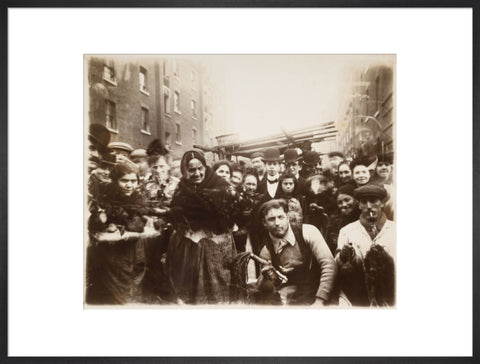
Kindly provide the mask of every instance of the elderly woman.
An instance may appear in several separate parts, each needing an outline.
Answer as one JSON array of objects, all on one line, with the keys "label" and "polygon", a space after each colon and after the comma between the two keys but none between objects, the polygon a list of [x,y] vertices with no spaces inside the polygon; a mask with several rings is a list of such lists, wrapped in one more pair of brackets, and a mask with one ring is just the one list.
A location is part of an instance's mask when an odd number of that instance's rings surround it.
[{"label": "elderly woman", "polygon": [[[97,218],[99,223],[90,226],[90,246],[87,252],[87,287],[86,302],[92,304],[121,304],[142,301],[142,285],[145,272],[145,260],[144,239],[141,234],[145,231],[145,223],[150,220],[145,216],[157,213],[155,209],[149,208],[142,196],[138,191],[138,168],[131,162],[126,160],[113,167],[110,175],[111,181],[104,196],[100,200],[102,211]],[[154,232],[153,226],[148,226],[149,230]],[[108,235],[108,242],[104,239]]]},{"label": "elderly woman", "polygon": [[220,177],[207,166],[203,152],[195,150],[191,150],[186,152],[182,158],[181,167],[183,176],[173,197],[169,214],[175,229],[170,240],[167,256],[167,267],[178,299],[185,303],[193,304],[226,303],[230,301],[230,293],[231,273],[227,266],[236,253],[232,232],[233,223],[231,217],[233,212],[234,198],[230,191],[230,184],[224,179]]}]

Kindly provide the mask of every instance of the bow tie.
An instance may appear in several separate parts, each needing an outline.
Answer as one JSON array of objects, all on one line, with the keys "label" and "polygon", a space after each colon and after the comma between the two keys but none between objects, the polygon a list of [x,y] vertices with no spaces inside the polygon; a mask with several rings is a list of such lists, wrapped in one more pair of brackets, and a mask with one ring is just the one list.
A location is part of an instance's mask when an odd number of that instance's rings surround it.
[{"label": "bow tie", "polygon": [[278,181],[278,177],[277,179],[271,180],[267,179],[267,182],[273,184],[273,183],[277,183]]}]

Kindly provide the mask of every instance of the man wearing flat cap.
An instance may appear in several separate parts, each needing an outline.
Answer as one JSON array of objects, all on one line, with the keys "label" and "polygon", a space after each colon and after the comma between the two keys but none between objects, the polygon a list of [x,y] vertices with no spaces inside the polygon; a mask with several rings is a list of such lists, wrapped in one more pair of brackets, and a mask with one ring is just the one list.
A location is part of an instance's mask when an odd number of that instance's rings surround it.
[{"label": "man wearing flat cap", "polygon": [[258,192],[263,194],[267,200],[277,198],[279,198],[281,192],[281,188],[279,185],[280,160],[281,162],[280,152],[278,148],[272,147],[266,149],[264,155],[263,160],[265,164],[266,168],[266,178],[259,183]]},{"label": "man wearing flat cap", "polygon": [[395,223],[387,218],[383,210],[385,201],[387,198],[387,191],[381,186],[371,184],[367,184],[354,190],[354,197],[358,202],[361,212],[359,220],[349,224],[342,228],[339,233],[337,252],[350,243],[353,247],[357,256],[363,260],[368,250],[375,244],[380,244],[395,261]]},{"label": "man wearing flat cap", "polygon": [[256,170],[259,182],[263,182],[265,175],[265,165],[263,159],[264,156],[262,152],[253,152],[250,158],[252,163],[253,168]]},{"label": "man wearing flat cap", "polygon": [[368,184],[354,189],[354,196],[358,201],[361,212],[359,220],[344,226],[339,232],[337,253],[335,258],[339,267],[338,281],[339,297],[339,304],[359,306],[391,306],[395,304],[395,264],[396,254],[395,223],[387,219],[383,210],[385,201],[387,197],[387,192],[382,186]]}]

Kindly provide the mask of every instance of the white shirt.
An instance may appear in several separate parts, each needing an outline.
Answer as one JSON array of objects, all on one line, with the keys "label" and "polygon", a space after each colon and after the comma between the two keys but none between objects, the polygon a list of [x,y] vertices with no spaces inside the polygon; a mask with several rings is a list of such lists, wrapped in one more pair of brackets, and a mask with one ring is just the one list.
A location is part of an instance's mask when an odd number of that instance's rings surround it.
[{"label": "white shirt", "polygon": [[390,254],[395,262],[396,258],[396,242],[395,223],[388,219],[380,231],[373,240],[371,238],[364,226],[358,220],[345,226],[340,230],[338,240],[338,245],[337,249],[341,249],[345,245],[351,243],[357,255],[363,259],[370,248],[374,244],[379,244]]},{"label": "white shirt", "polygon": [[267,177],[266,184],[267,182],[267,190],[270,197],[274,198],[277,190],[278,184],[279,182],[277,181],[276,183],[271,183],[268,181],[269,179],[269,177],[273,180],[273,179],[277,179],[278,181],[279,176],[280,175],[276,175],[276,176],[272,178],[269,176],[268,176]]}]

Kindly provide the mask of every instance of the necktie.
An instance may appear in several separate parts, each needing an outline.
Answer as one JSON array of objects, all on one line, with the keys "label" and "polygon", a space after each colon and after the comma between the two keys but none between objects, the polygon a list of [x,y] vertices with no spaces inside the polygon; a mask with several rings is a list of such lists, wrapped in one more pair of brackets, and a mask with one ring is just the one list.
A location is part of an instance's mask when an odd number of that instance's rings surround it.
[{"label": "necktie", "polygon": [[271,180],[267,179],[267,182],[271,184],[279,182],[278,181],[278,179]]}]

